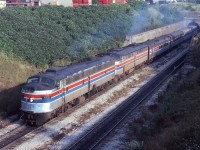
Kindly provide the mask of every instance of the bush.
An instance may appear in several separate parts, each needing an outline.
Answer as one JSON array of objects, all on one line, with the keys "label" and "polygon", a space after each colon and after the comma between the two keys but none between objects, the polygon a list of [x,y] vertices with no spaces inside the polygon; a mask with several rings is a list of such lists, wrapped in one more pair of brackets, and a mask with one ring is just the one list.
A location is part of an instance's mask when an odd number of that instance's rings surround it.
[{"label": "bush", "polygon": [[[104,6],[84,6],[75,8],[67,8],[60,6],[25,7],[17,7],[1,9],[0,12],[0,53],[3,53],[10,57],[25,60],[37,66],[51,66],[56,64],[62,60],[62,62],[72,62],[101,53],[105,52],[109,49],[121,46],[127,34],[131,31],[132,21],[134,10],[143,9],[143,12],[137,12],[140,19],[142,14],[146,18],[150,18],[151,14],[147,11],[145,12],[147,7],[144,2],[134,1],[134,3],[121,5],[116,4]],[[179,13],[170,9],[170,18],[166,19],[168,16],[162,21],[165,23],[171,23],[176,20],[172,18],[180,19]],[[155,22],[154,18],[152,21],[153,28],[163,24],[162,22]],[[148,27],[144,26],[145,29],[152,25],[149,23]],[[170,8],[165,8],[166,13]]]},{"label": "bush", "polygon": [[126,34],[130,24],[130,15],[125,11],[127,10],[124,6],[116,5],[114,6],[101,6],[79,7],[75,9],[71,8],[45,6],[43,7],[18,7],[0,10],[0,23],[1,21],[0,34],[1,39],[0,41],[1,51],[5,53],[9,56],[13,56],[28,61],[37,66],[52,65],[56,60],[63,59],[70,59],[70,61],[74,61],[74,59],[79,59],[102,52],[109,48],[117,46],[114,40],[122,40]]}]

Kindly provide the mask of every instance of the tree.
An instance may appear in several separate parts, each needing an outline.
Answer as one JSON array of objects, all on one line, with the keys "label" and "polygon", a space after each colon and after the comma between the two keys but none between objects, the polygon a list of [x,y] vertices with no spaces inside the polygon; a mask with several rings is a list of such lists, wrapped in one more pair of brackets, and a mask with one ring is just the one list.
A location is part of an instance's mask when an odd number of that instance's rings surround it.
[{"label": "tree", "polygon": [[92,4],[98,4],[98,0],[92,0]]}]

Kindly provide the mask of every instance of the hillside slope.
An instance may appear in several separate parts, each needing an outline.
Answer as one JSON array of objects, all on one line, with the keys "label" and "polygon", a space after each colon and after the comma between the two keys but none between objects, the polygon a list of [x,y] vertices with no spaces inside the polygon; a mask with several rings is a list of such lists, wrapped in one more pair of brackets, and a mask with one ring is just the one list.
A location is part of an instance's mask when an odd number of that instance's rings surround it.
[{"label": "hillside slope", "polygon": [[35,66],[31,65],[28,63],[24,61],[13,60],[3,55],[0,55],[0,119],[2,115],[3,116],[7,116],[5,115],[10,114],[17,112],[19,110],[20,102],[20,92],[22,83],[24,83],[27,79],[27,77],[40,71],[38,70],[40,69],[35,68]]},{"label": "hillside slope", "polygon": [[[0,10],[0,51],[9,57],[12,57],[25,60],[37,66],[49,66],[57,64],[64,64],[72,62],[100,53],[102,53],[111,48],[119,47],[123,42],[126,35],[130,32],[139,32],[161,26],[178,21],[182,19],[181,15],[175,9],[171,9],[167,7],[156,8],[149,10],[147,6],[143,6],[132,9],[129,4],[125,5],[92,6],[88,7],[79,7],[75,9],[70,8],[46,6],[42,7],[17,7]],[[139,11],[135,10],[142,9]]]}]

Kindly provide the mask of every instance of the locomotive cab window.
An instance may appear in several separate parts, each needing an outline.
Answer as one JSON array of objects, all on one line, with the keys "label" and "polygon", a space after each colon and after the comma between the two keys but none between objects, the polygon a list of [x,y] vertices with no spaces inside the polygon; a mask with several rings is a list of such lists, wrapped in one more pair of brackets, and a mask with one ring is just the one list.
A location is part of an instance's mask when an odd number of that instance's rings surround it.
[{"label": "locomotive cab window", "polygon": [[58,88],[59,90],[60,86],[60,81],[57,81],[56,84],[56,88]]},{"label": "locomotive cab window", "polygon": [[39,81],[39,77],[32,77],[28,79],[27,82],[28,83],[38,83]]},{"label": "locomotive cab window", "polygon": [[55,87],[55,81],[52,79],[44,77],[42,77],[40,83],[46,85],[50,87]]}]

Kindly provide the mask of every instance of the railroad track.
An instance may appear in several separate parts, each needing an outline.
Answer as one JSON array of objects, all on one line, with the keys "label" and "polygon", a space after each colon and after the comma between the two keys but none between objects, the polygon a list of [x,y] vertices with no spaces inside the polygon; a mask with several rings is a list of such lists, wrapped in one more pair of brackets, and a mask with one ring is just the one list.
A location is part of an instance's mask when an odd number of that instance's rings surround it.
[{"label": "railroad track", "polygon": [[[20,138],[27,134],[35,129],[35,127],[30,127],[30,126],[28,127],[24,124],[22,124],[21,127],[14,129],[13,131],[6,134],[0,137],[0,149],[1,149],[7,145]],[[14,135],[16,136],[13,136]]]},{"label": "railroad track", "polygon": [[165,69],[153,78],[139,90],[125,101],[117,108],[113,111],[105,118],[93,126],[93,128],[91,129],[80,138],[76,141],[70,147],[66,147],[66,149],[71,150],[76,150],[89,149],[91,150],[97,148],[100,144],[117,126],[123,122],[125,118],[137,108],[140,104],[146,100],[146,99],[151,97],[155,91],[157,91],[161,84],[165,81],[183,65],[184,61],[184,59],[188,50],[184,50],[177,58],[172,61],[171,62]]}]

